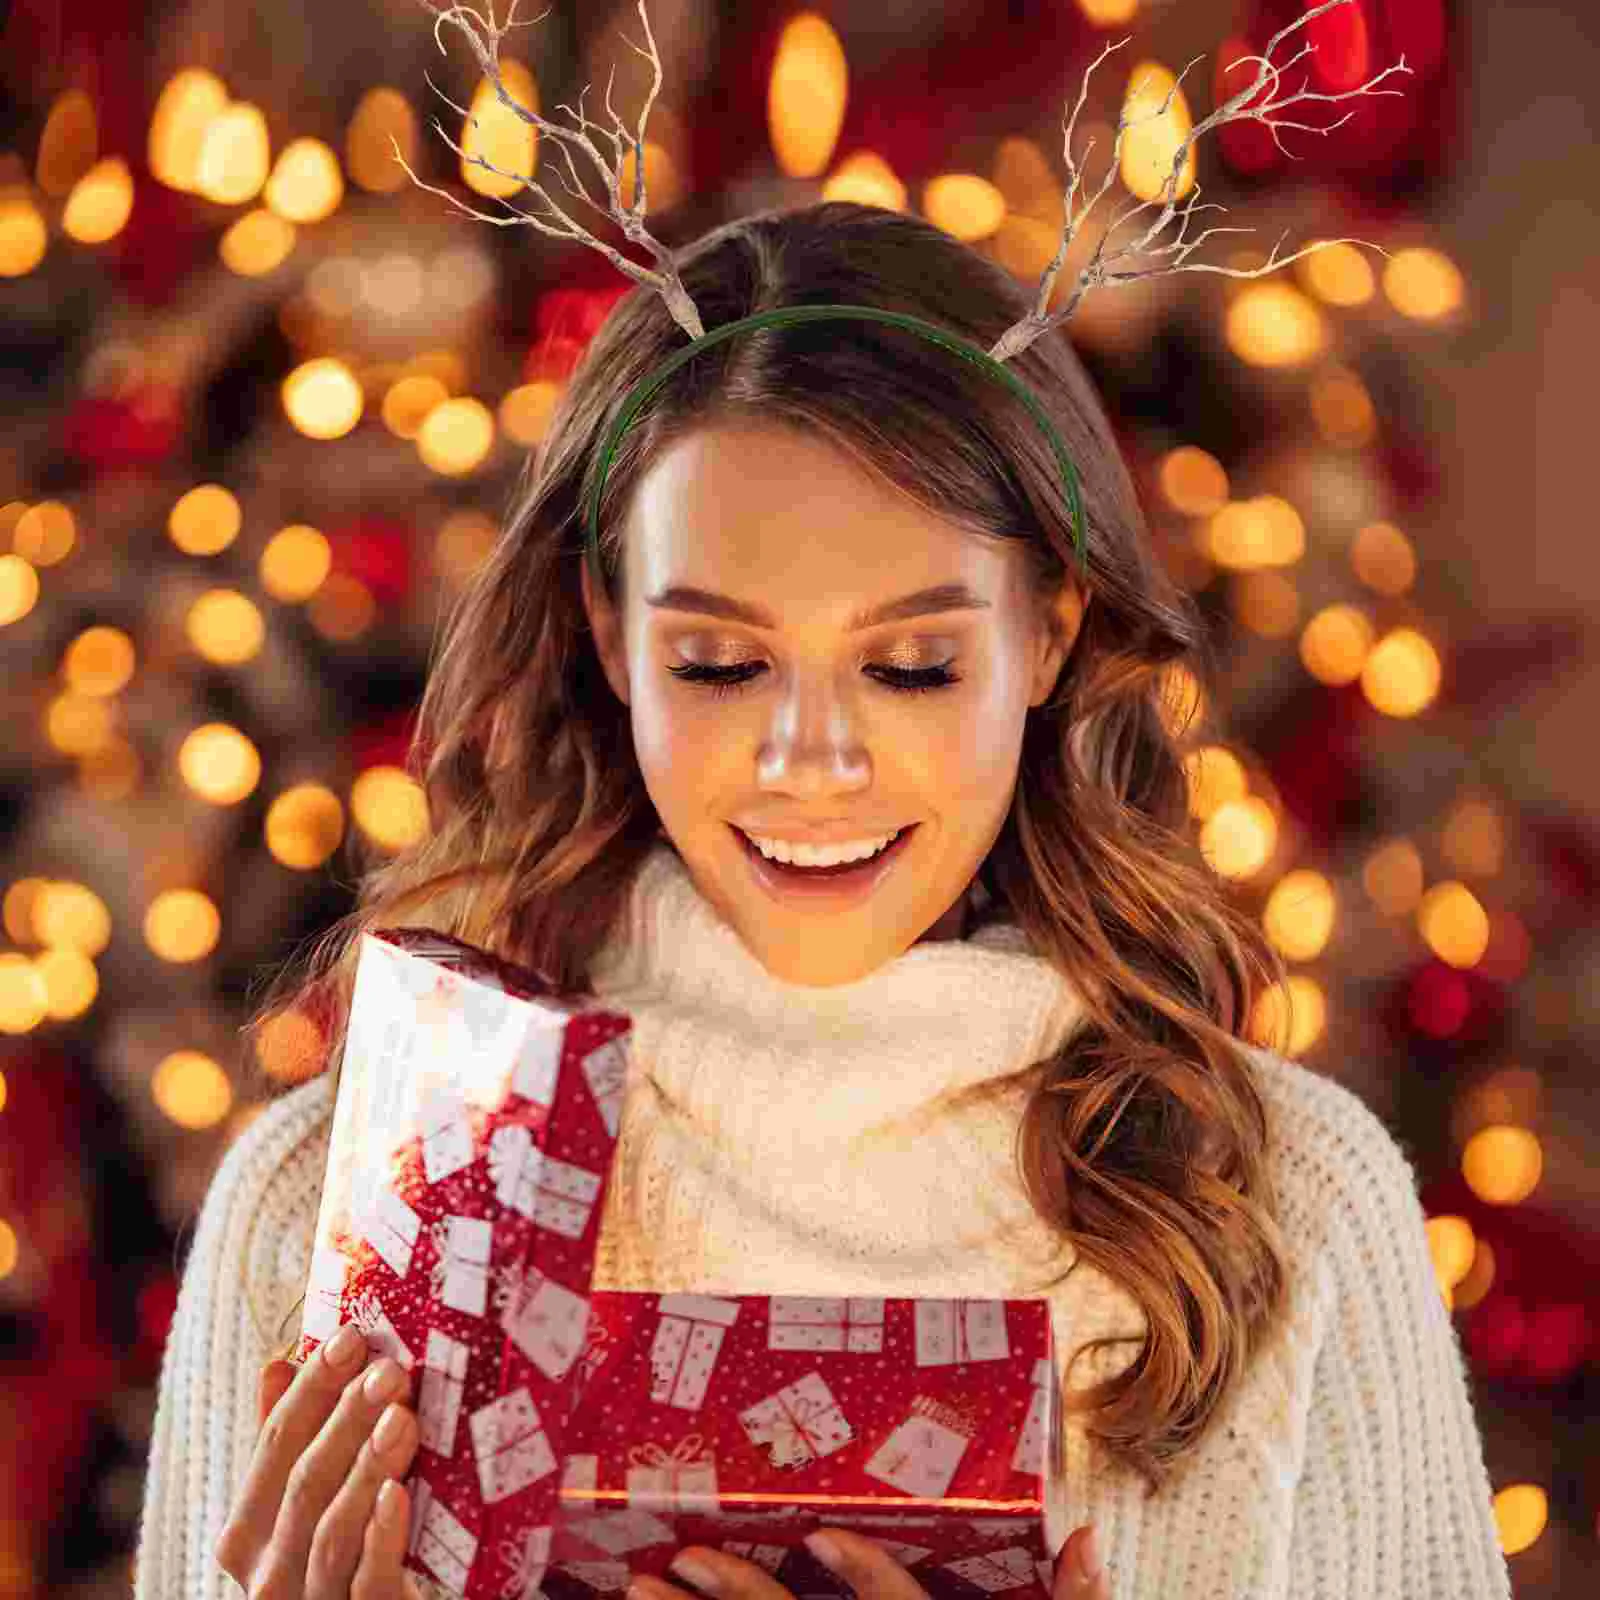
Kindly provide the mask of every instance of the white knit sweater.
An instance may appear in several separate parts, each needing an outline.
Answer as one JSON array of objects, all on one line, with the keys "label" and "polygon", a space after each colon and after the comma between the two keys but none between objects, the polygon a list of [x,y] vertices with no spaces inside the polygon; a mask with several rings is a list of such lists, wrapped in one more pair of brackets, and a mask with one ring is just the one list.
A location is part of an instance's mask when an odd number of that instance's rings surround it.
[{"label": "white knit sweater", "polygon": [[[938,1096],[1043,1056],[1083,1018],[1066,982],[1006,924],[961,941],[920,942],[858,983],[817,990],[774,979],[698,891],[677,855],[663,844],[648,859],[592,977],[597,993],[634,1016],[629,1082],[597,1261],[596,1288],[677,1292],[976,1297],[1031,1296],[1073,1259],[1023,1198],[1012,1160],[1017,1105],[950,1113]],[[1247,1376],[1185,1473],[1152,1499],[1068,1418],[1065,1475],[1051,1484],[1046,1525],[1052,1552],[1079,1523],[1094,1522],[1117,1600],[1499,1600],[1511,1594],[1457,1338],[1435,1282],[1411,1165],[1378,1118],[1350,1091],[1269,1051],[1251,1050],[1268,1111],[1294,1293],[1287,1333]],[[324,1074],[271,1103],[226,1151],[197,1220],[161,1374],[137,1560],[135,1600],[218,1600],[238,1593],[212,1552],[255,1445],[257,1377],[284,1316],[304,1289],[331,1119],[331,1078]],[[1062,1364],[1089,1337],[1141,1331],[1138,1306],[1085,1261],[1048,1296]],[[1120,1369],[1135,1349],[1123,1344],[1076,1364],[1075,1386]]]}]

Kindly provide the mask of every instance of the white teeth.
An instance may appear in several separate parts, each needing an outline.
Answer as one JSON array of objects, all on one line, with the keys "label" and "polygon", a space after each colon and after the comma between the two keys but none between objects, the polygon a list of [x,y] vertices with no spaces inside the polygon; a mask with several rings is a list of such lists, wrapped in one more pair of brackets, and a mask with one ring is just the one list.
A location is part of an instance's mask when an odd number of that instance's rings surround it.
[{"label": "white teeth", "polygon": [[825,846],[793,844],[786,841],[764,839],[752,834],[745,834],[766,858],[801,867],[820,867],[867,859],[883,850],[897,837],[900,830],[876,838]]}]

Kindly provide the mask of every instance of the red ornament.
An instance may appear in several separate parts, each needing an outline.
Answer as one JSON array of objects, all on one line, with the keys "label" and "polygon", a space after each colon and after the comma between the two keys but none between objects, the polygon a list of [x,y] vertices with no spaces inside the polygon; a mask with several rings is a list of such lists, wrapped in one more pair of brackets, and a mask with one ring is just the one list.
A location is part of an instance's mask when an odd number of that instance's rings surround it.
[{"label": "red ornament", "polygon": [[384,518],[367,515],[325,529],[332,550],[333,570],[360,580],[381,609],[409,599],[413,585],[413,531],[409,526]]},{"label": "red ornament", "polygon": [[170,459],[178,445],[182,423],[181,401],[176,391],[164,385],[146,384],[121,397],[87,396],[77,401],[62,423],[64,449],[98,473],[108,474],[154,467]]}]

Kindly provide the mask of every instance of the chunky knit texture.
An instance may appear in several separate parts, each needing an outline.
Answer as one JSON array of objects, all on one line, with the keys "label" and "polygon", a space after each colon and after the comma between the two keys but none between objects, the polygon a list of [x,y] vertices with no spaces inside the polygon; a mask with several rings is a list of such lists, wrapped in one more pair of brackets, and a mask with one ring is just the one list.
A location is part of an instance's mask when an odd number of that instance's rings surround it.
[{"label": "chunky knit texture", "polygon": [[[649,857],[592,979],[599,996],[634,1016],[629,1083],[597,1254],[596,1288],[679,1292],[982,1297],[1046,1295],[1066,1383],[1085,1385],[1134,1359],[1132,1341],[1065,1366],[1088,1338],[1141,1332],[1143,1316],[1125,1293],[1085,1262],[1049,1286],[1075,1259],[1023,1197],[1013,1162],[1018,1100],[953,1112],[944,1095],[1041,1057],[1071,1034],[1083,1015],[1072,989],[1007,923],[990,924],[965,941],[924,941],[856,983],[816,990],[772,978],[702,894],[665,844]],[[1079,1523],[1094,1522],[1117,1600],[1504,1600],[1511,1593],[1458,1341],[1434,1280],[1412,1166],[1377,1116],[1347,1089],[1269,1051],[1250,1050],[1270,1119],[1274,1168],[1291,1256],[1292,1312],[1280,1340],[1256,1363],[1184,1471],[1153,1498],[1068,1419],[1065,1470],[1050,1486],[1046,1529],[1052,1552]],[[135,1600],[221,1600],[238,1592],[212,1554],[255,1445],[257,1377],[284,1316],[304,1287],[332,1116],[331,1078],[324,1074],[269,1105],[226,1152],[198,1217],[163,1366],[137,1561]]]}]

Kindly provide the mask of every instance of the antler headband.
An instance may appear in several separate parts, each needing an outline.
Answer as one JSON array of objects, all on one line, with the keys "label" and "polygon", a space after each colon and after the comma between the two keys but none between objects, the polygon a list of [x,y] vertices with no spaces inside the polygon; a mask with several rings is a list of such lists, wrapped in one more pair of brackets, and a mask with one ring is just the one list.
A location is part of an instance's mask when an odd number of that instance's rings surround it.
[{"label": "antler headband", "polygon": [[[1401,60],[1359,87],[1330,95],[1303,89],[1276,99],[1283,72],[1316,48],[1309,43],[1280,68],[1268,59],[1288,34],[1348,0],[1330,0],[1293,20],[1271,38],[1263,55],[1243,57],[1229,67],[1259,62],[1256,78],[1192,128],[1176,149],[1170,172],[1157,199],[1130,204],[1108,226],[1059,311],[1048,310],[1061,265],[1083,222],[1119,170],[1122,137],[1127,127],[1165,114],[1184,77],[1201,56],[1189,61],[1157,110],[1130,123],[1125,100],[1105,177],[1079,216],[1073,212],[1082,175],[1072,150],[1073,130],[1095,67],[1127,39],[1105,47],[1083,74],[1076,103],[1064,125],[1063,158],[1069,174],[1062,241],[1040,281],[1033,307],[985,352],[968,340],[922,319],[869,306],[824,304],[776,308],[707,331],[678,274],[673,252],[646,231],[645,126],[663,77],[644,1],[636,0],[648,48],[625,42],[654,66],[654,81],[632,131],[610,105],[614,69],[605,94],[610,129],[586,117],[580,92],[577,110],[558,105],[577,121],[574,129],[548,121],[515,101],[502,80],[498,55],[501,38],[515,26],[530,26],[548,13],[517,25],[514,0],[505,24],[495,23],[492,0],[487,18],[469,5],[419,0],[435,17],[434,31],[441,53],[447,53],[439,30],[447,24],[460,29],[500,102],[553,140],[567,171],[557,175],[571,196],[607,216],[655,259],[654,269],[626,258],[563,211],[534,175],[509,172],[461,149],[434,118],[434,127],[463,160],[516,183],[548,209],[533,214],[501,199],[508,216],[489,215],[416,178],[395,143],[395,156],[415,183],[479,220],[500,226],[527,225],[558,238],[579,240],[595,248],[630,278],[656,289],[692,341],[635,385],[616,414],[601,451],[588,506],[588,552],[598,568],[599,511],[607,472],[623,433],[669,376],[698,352],[747,329],[822,320],[869,320],[892,324],[935,342],[989,373],[1018,396],[1047,436],[1062,469],[1081,569],[1087,571],[1085,531],[1078,472],[1038,398],[1004,363],[1070,317],[1088,289],[1186,270],[1255,278],[1331,244],[1371,242],[1345,239],[1318,241],[1279,261],[1276,241],[1266,263],[1250,270],[1187,260],[1211,233],[1252,230],[1212,227],[1190,242],[1184,236],[1194,212],[1225,206],[1199,206],[1200,185],[1180,207],[1173,198],[1190,149],[1208,129],[1231,121],[1256,120],[1269,128],[1283,153],[1277,130],[1286,127],[1326,134],[1349,117],[1324,128],[1274,119],[1273,114],[1301,101],[1337,101],[1372,93],[1399,94],[1374,87],[1391,72],[1412,70]],[[1124,221],[1160,202],[1160,213],[1140,237],[1107,252],[1109,237]],[[605,208],[597,204],[578,177],[572,151],[577,150],[597,169],[605,187]],[[1135,254],[1174,257],[1174,264],[1135,270],[1115,270],[1118,263]],[[633,151],[637,193],[631,206],[620,198],[626,147]],[[1176,240],[1154,242],[1175,216],[1181,218]],[[470,121],[471,116],[429,81],[443,100]],[[1261,105],[1250,104],[1270,79],[1272,88]],[[609,142],[610,161],[596,140]]]}]

